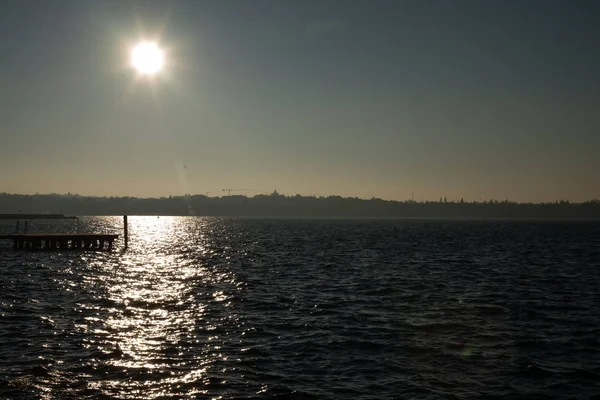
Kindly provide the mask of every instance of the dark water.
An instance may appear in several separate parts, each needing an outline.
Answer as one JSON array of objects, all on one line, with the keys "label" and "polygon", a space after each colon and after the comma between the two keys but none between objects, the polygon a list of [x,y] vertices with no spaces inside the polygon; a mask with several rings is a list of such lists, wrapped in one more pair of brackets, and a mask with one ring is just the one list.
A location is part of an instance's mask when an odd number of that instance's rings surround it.
[{"label": "dark water", "polygon": [[[367,399],[600,398],[600,222],[345,220],[284,220],[130,217],[131,243],[128,251],[99,252],[29,253],[0,249],[0,398],[37,399],[162,399],[189,398]],[[121,218],[93,218],[76,221],[32,222],[30,230],[101,231],[121,232]],[[0,231],[12,231],[12,223],[3,222]]]}]

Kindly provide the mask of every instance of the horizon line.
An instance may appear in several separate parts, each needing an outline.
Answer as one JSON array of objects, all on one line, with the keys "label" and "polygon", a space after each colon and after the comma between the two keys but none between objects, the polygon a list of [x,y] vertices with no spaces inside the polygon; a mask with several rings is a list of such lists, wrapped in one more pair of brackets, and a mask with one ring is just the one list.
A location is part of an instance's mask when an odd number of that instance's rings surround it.
[{"label": "horizon line", "polygon": [[505,198],[501,200],[495,199],[464,200],[464,197],[459,199],[449,199],[443,196],[438,199],[433,200],[429,199],[421,200],[407,199],[403,200],[391,199],[386,199],[373,196],[366,198],[355,196],[344,196],[333,194],[307,194],[309,195],[297,194],[289,195],[278,193],[276,190],[271,193],[263,192],[250,196],[239,194],[216,196],[209,196],[204,193],[213,193],[207,192],[192,194],[185,194],[149,197],[124,195],[84,195],[77,193],[16,193],[1,192],[0,196],[54,196],[73,197],[96,198],[115,198],[154,199],[182,198],[199,196],[207,198],[218,199],[230,197],[243,197],[250,198],[259,197],[279,196],[289,198],[297,197],[323,199],[334,197],[345,199],[368,201],[376,200],[380,201],[404,203],[416,203],[421,204],[434,203],[459,204],[463,203],[468,204],[489,204],[491,203],[506,204],[573,204],[600,203],[600,199],[596,198],[580,201],[572,201],[564,198],[547,201],[516,201]]}]

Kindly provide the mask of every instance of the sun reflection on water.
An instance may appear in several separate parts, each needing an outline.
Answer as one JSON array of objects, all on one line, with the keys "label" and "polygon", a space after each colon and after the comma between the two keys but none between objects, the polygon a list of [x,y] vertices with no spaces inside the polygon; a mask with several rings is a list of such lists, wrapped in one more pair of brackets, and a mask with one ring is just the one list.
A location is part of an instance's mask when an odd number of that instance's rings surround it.
[{"label": "sun reflection on water", "polygon": [[86,346],[98,349],[97,357],[115,374],[115,378],[89,383],[91,388],[100,390],[106,394],[131,393],[137,388],[145,399],[176,393],[190,395],[207,393],[203,383],[209,378],[207,372],[216,361],[228,359],[219,350],[223,339],[221,325],[238,319],[232,308],[230,287],[235,287],[235,278],[229,270],[216,268],[205,255],[211,240],[210,234],[196,224],[183,223],[181,218],[165,217],[129,217],[130,246],[125,252],[113,255],[111,260],[90,260],[102,273],[95,285],[95,315],[89,315],[79,327],[86,333]]}]

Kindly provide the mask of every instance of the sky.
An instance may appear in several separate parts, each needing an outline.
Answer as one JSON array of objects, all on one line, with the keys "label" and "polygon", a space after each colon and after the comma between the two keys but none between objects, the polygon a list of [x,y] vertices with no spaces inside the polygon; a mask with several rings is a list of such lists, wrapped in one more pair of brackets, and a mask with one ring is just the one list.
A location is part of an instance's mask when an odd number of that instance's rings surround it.
[{"label": "sky", "polygon": [[[474,0],[339,0],[198,0],[180,1],[2,0],[0,10],[0,193],[77,193],[82,195],[156,197],[188,193],[221,196],[228,187],[236,194],[270,193],[344,196],[401,200],[490,199],[538,202],[560,200],[583,201],[600,197],[600,14],[600,1]],[[154,41],[164,52],[165,68],[152,77],[142,76],[130,66],[131,49],[140,41]]]}]

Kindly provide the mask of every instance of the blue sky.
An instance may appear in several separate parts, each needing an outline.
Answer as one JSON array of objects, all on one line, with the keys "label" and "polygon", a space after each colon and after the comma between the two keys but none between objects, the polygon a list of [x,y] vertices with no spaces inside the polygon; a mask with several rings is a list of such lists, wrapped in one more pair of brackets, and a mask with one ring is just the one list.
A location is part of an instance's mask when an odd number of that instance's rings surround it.
[{"label": "blue sky", "polygon": [[[203,1],[4,1],[0,5],[0,184],[0,191],[24,193],[68,192],[92,195],[158,196],[207,192],[220,196],[222,188],[246,188],[254,191],[406,199],[414,192],[415,199],[511,199],[520,201],[581,200],[600,197],[600,112],[600,28],[600,3],[593,1],[325,1],[277,0]],[[140,40],[155,40],[165,51],[166,69],[151,79],[140,78],[129,65],[130,49]]]}]

